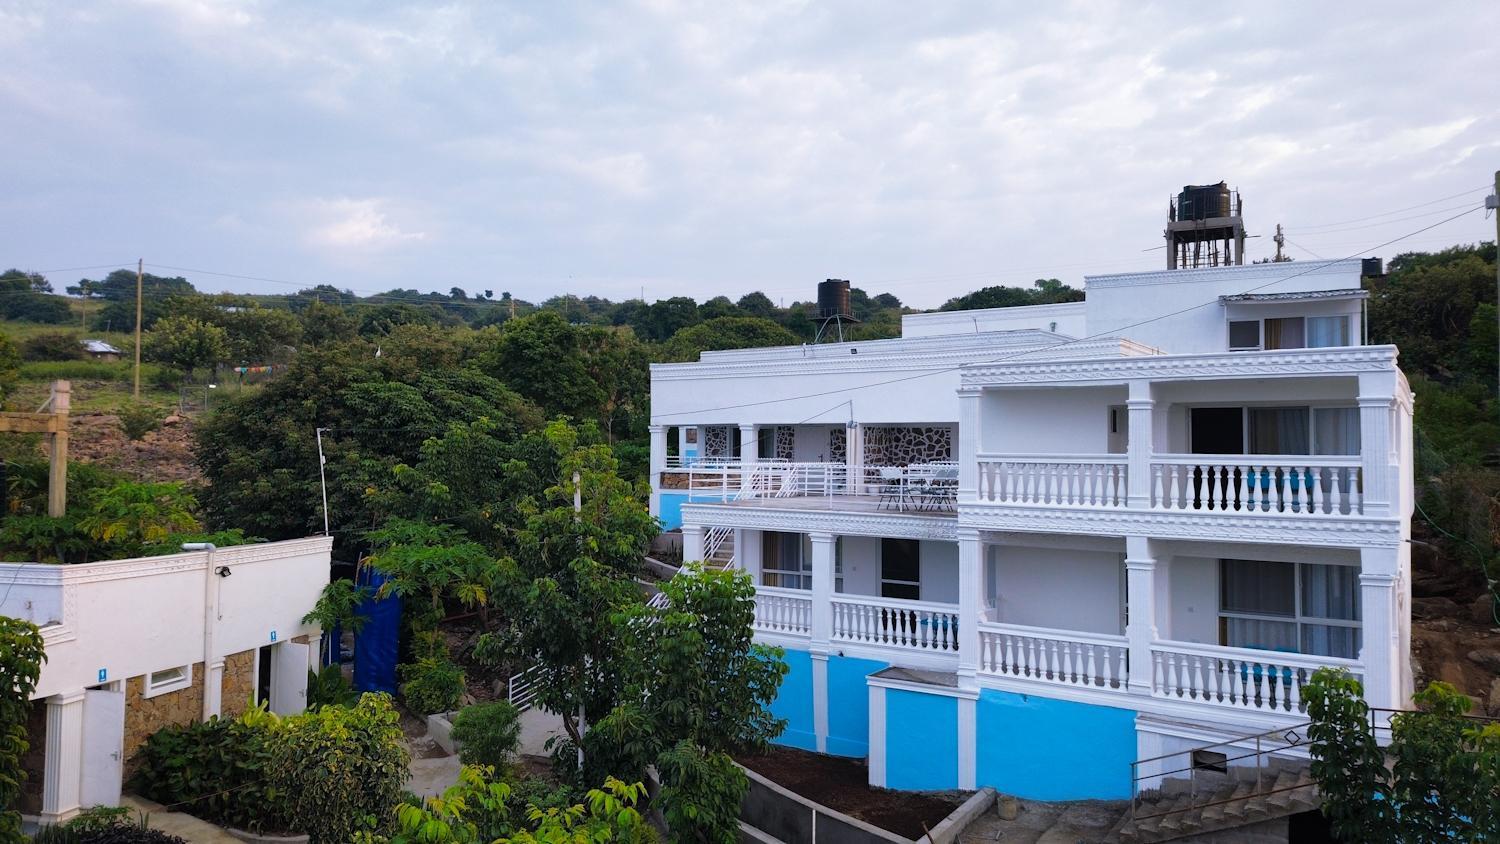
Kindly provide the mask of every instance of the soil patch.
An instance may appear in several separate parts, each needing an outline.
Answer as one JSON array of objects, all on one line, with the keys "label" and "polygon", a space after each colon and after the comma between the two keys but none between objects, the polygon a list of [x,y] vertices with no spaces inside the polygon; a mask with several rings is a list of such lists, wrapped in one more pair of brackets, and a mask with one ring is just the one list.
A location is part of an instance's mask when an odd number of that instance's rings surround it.
[{"label": "soil patch", "polygon": [[738,756],[737,762],[803,797],[901,836],[915,840],[946,818],[965,798],[960,792],[911,792],[874,788],[868,785],[868,771],[863,761],[830,756],[784,747],[773,747],[767,754]]},{"label": "soil patch", "polygon": [[87,413],[70,415],[69,458],[94,463],[121,471],[133,477],[154,482],[171,481],[197,482],[202,479],[193,460],[192,418],[171,416],[171,422],[148,434],[141,441],[130,441],[120,429],[118,417],[111,413]]}]

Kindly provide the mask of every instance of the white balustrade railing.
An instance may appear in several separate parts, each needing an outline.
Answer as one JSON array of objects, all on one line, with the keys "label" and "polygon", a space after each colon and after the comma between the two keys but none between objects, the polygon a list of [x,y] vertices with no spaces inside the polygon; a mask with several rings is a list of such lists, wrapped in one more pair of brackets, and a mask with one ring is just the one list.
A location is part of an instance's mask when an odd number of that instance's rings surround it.
[{"label": "white balustrade railing", "polygon": [[826,498],[832,508],[839,503],[836,499],[855,498],[868,500],[880,509],[922,512],[952,512],[956,506],[959,470],[956,464],[949,462],[928,463],[899,466],[851,465],[844,463],[777,463],[756,466],[748,485],[749,493],[741,498]]},{"label": "white balustrade railing", "polygon": [[1161,641],[1151,645],[1153,695],[1162,698],[1191,701],[1265,712],[1302,713],[1305,707],[1301,691],[1316,670],[1322,667],[1343,668],[1358,676],[1362,668],[1357,660],[1252,649],[1197,645],[1183,642]]},{"label": "white balustrade railing", "polygon": [[1128,681],[1128,646],[1125,636],[1097,634],[987,622],[979,625],[980,650],[979,669],[981,673],[1022,678],[1055,684],[1125,691]]},{"label": "white balustrade railing", "polygon": [[808,593],[803,590],[758,586],[756,590],[754,627],[758,630],[782,634],[807,635],[811,628],[812,601]]},{"label": "white balustrade railing", "polygon": [[853,595],[835,595],[832,600],[832,640],[941,653],[956,653],[958,649],[958,611],[957,605]]},{"label": "white balustrade railing", "polygon": [[1217,455],[1156,455],[1151,462],[1150,505],[1158,510],[1325,515],[1350,515],[1364,512],[1359,457],[1324,456],[1308,457]]},{"label": "white balustrade railing", "polygon": [[979,500],[1003,503],[1065,505],[1099,507],[1124,507],[1127,499],[1127,458],[1123,455],[1005,455],[991,454],[979,456],[978,493]]}]

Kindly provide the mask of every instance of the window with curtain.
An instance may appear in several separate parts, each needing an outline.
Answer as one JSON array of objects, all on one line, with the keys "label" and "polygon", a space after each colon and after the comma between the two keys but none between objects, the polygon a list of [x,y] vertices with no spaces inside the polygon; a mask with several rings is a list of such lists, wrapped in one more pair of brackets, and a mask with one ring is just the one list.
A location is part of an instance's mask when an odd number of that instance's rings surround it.
[{"label": "window with curtain", "polygon": [[1314,408],[1312,413],[1314,455],[1358,455],[1360,451],[1360,433],[1358,409],[1351,407],[1338,407],[1336,408]]},{"label": "window with curtain", "polygon": [[1358,568],[1350,566],[1225,559],[1220,562],[1220,643],[1228,646],[1356,659],[1360,643],[1358,591]]},{"label": "window with curtain", "polygon": [[1263,348],[1268,350],[1301,348],[1305,347],[1304,334],[1304,319],[1300,317],[1266,319],[1264,323],[1264,343]]},{"label": "window with curtain", "polygon": [[1304,407],[1247,408],[1250,454],[1301,455],[1311,454],[1309,436],[1309,408]]},{"label": "window with curtain", "polygon": [[762,535],[762,585],[774,587],[811,590],[811,558],[803,553],[803,535],[795,533],[764,531]]},{"label": "window with curtain", "polygon": [[1306,319],[1306,346],[1312,348],[1351,346],[1350,318],[1346,315],[1338,316],[1310,317]]}]

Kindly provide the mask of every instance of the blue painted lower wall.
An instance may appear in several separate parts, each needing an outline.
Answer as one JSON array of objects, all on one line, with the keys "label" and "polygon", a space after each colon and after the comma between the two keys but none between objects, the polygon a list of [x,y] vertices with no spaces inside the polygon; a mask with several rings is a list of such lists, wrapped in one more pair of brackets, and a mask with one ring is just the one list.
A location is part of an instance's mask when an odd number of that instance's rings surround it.
[{"label": "blue painted lower wall", "polygon": [[831,655],[828,660],[828,732],[826,751],[832,755],[863,758],[869,755],[869,690],[867,684],[868,675],[889,666],[885,662]]},{"label": "blue painted lower wall", "polygon": [[661,491],[659,495],[659,511],[657,515],[666,531],[680,529],[682,525],[682,518],[681,509],[684,504],[691,502],[721,502],[725,499],[719,494],[714,494]]},{"label": "blue painted lower wall", "polygon": [[775,743],[815,751],[817,746],[814,721],[813,700],[812,660],[808,652],[787,649],[783,658],[789,669],[783,680],[776,699],[770,706],[772,714],[787,721],[787,728]]},{"label": "blue painted lower wall", "polygon": [[886,689],[886,785],[893,789],[926,790],[952,789],[958,787],[958,700],[953,697],[894,689]]},{"label": "blue painted lower wall", "polygon": [[[1034,800],[1126,799],[1131,796],[1130,764],[1136,756],[1135,711],[991,690],[982,690],[976,707],[977,785],[994,787],[1000,792]],[[894,735],[903,728],[893,715],[888,714],[889,732]]]}]

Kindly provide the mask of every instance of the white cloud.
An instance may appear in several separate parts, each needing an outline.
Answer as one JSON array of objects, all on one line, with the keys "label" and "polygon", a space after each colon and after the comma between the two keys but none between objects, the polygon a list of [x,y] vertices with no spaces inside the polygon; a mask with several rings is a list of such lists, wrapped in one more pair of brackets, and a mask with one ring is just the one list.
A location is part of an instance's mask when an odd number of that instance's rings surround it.
[{"label": "white cloud", "polygon": [[306,236],[308,244],[336,252],[366,252],[384,250],[406,243],[425,240],[428,234],[421,231],[406,231],[388,219],[384,199],[340,199],[316,200],[308,204],[314,221]]}]

